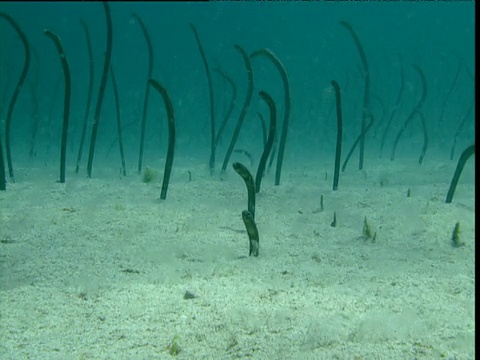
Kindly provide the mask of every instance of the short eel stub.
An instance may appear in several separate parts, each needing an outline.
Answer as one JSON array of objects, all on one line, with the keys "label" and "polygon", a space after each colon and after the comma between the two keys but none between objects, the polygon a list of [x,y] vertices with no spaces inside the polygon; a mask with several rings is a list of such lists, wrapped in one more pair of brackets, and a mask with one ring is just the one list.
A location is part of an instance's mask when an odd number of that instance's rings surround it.
[{"label": "short eel stub", "polygon": [[242,211],[242,218],[246,228],[249,239],[250,244],[249,251],[249,257],[253,254],[256,258],[259,254],[259,239],[258,230],[252,214],[247,210]]}]

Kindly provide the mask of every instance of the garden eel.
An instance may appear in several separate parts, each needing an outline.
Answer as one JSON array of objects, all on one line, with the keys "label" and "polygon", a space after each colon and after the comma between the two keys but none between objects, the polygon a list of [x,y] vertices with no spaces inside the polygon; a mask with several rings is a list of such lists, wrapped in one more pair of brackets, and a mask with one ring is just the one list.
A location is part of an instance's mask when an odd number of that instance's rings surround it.
[{"label": "garden eel", "polygon": [[247,187],[248,197],[247,208],[253,219],[255,218],[255,187],[252,175],[246,167],[242,163],[236,162],[232,164],[234,169],[244,180]]},{"label": "garden eel", "polygon": [[242,55],[247,74],[248,83],[247,84],[247,92],[245,100],[233,134],[223,162],[221,172],[223,173],[225,172],[230,158],[233,151],[239,135],[244,119],[248,111],[251,102],[253,91],[253,73],[251,65],[249,59],[248,55],[243,48],[242,49],[239,45],[235,45],[235,49]]},{"label": "garden eel", "polygon": [[87,166],[87,172],[88,178],[91,178],[92,172],[94,154],[96,143],[98,128],[107,80],[111,61],[112,45],[112,22],[109,4],[107,1],[102,1],[106,19],[106,25],[107,29],[106,34],[106,47],[105,51],[104,64],[101,77],[98,95],[94,115],[92,127],[91,136]]},{"label": "garden eel", "polygon": [[13,18],[9,15],[3,12],[0,12],[0,18],[4,18],[14,29],[22,41],[25,53],[25,59],[21,73],[12,95],[8,107],[5,122],[5,145],[6,157],[9,175],[13,184],[15,182],[12,159],[10,143],[11,123],[13,111],[19,94],[27,75],[30,64],[30,48],[25,34]]},{"label": "garden eel", "polygon": [[68,129],[70,114],[71,92],[71,79],[69,66],[64,52],[63,46],[59,37],[55,34],[49,30],[44,30],[44,34],[52,40],[55,45],[59,56],[63,71],[64,77],[64,84],[65,88],[64,93],[64,109],[62,130],[61,143],[60,166],[60,183],[65,183],[66,158],[67,144]]},{"label": "garden eel", "polygon": [[257,193],[259,192],[261,185],[262,178],[265,171],[265,167],[272,148],[274,142],[274,138],[276,131],[276,108],[273,100],[270,95],[265,92],[262,89],[259,93],[260,97],[266,102],[269,108],[270,114],[270,123],[268,137],[258,165],[255,182],[255,189]]},{"label": "garden eel", "polygon": [[358,144],[368,131],[371,127],[373,125],[374,119],[373,113],[371,113],[368,109],[364,112],[366,113],[365,117],[368,118],[369,116],[370,120],[367,126],[363,129],[354,142],[352,146],[343,163],[341,170],[345,171],[346,166],[353,152]]},{"label": "garden eel", "polygon": [[406,128],[416,115],[420,114],[420,112],[426,99],[427,93],[427,85],[425,76],[423,72],[419,66],[414,64],[413,67],[419,76],[421,81],[422,87],[422,92],[421,97],[416,105],[402,125],[398,132],[394,142],[390,159],[392,162],[395,158],[396,150],[400,139]]},{"label": "garden eel", "polygon": [[336,102],[337,124],[337,131],[336,146],[334,168],[333,191],[338,190],[339,175],[341,154],[342,144],[342,112],[341,97],[341,93],[340,88],[337,82],[334,80],[330,82],[334,89]]},{"label": "garden eel", "polygon": [[166,89],[160,83],[153,79],[149,79],[149,83],[153,88],[159,92],[164,102],[166,110],[168,127],[169,132],[167,153],[166,157],[164,174],[162,184],[160,199],[165,201],[167,193],[169,181],[171,173],[174,155],[176,135],[175,117],[174,114],[173,104],[169,95]]},{"label": "garden eel", "polygon": [[[276,187],[280,184],[280,180],[283,163],[283,159],[285,150],[286,139],[289,125],[290,111],[291,106],[290,95],[290,88],[287,74],[284,66],[277,56],[271,50],[267,49],[261,49],[254,52],[250,55],[251,59],[259,55],[264,55],[273,63],[280,75],[282,80],[284,91],[284,112],[282,128],[279,144],[276,168],[275,175],[275,181],[274,183]],[[273,159],[273,155],[271,158]]]},{"label": "garden eel", "polygon": [[[469,157],[475,153],[475,144],[468,146],[462,153],[459,159],[448,191],[446,199],[446,203],[451,203],[453,198],[454,193],[456,189],[458,182],[458,181],[463,170],[465,164]],[[247,231],[248,233],[248,228]]]},{"label": "garden eel", "polygon": [[148,79],[152,79],[153,65],[154,59],[153,48],[150,36],[147,28],[145,24],[140,16],[132,12],[132,16],[139,24],[147,46],[148,56],[147,79],[145,87],[144,99],[143,104],[141,125],[139,154],[137,172],[140,175],[143,167],[143,159],[145,138],[145,134],[147,114],[149,100],[150,86]]},{"label": "garden eel", "polygon": [[88,88],[86,105],[86,109],[84,115],[81,133],[80,138],[80,143],[76,161],[75,174],[79,172],[85,141],[88,121],[90,114],[92,95],[93,91],[94,73],[94,65],[93,54],[90,34],[87,25],[84,20],[80,19],[84,32],[86,40],[89,65],[89,81]]},{"label": "garden eel", "polygon": [[212,175],[215,165],[216,138],[215,119],[215,113],[214,104],[215,106],[213,83],[209,66],[204,50],[197,31],[193,23],[189,23],[190,27],[193,32],[196,39],[200,54],[203,62],[208,83],[209,92],[210,114],[210,121],[211,143],[211,150],[209,162],[209,167]]},{"label": "garden eel", "polygon": [[249,239],[249,257],[253,254],[256,258],[259,254],[259,239],[258,230],[252,213],[245,209],[242,213],[242,218],[246,228]]},{"label": "garden eel", "polygon": [[[366,56],[365,52],[358,36],[351,25],[351,24],[345,21],[340,21],[340,24],[346,28],[349,32],[353,39],[360,57],[363,69],[364,81],[364,95],[363,100],[361,128],[361,133],[365,134],[372,123],[371,121],[367,126],[367,119],[369,116],[370,110],[370,76],[369,67]],[[363,170],[364,156],[365,140],[365,136],[361,136],[358,138],[359,142],[359,170]]]}]

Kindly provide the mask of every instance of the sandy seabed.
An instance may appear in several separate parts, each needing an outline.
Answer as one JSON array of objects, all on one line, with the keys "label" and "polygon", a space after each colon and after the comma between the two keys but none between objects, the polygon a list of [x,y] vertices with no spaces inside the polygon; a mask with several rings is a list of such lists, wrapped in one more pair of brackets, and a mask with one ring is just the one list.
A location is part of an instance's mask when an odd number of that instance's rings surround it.
[{"label": "sandy seabed", "polygon": [[[0,359],[169,359],[475,359],[474,165],[472,160],[465,169],[451,205],[444,201],[456,163],[430,160],[420,167],[415,161],[368,160],[365,171],[354,170],[354,165],[340,176],[339,191],[331,191],[333,165],[285,165],[281,186],[273,186],[273,171],[266,176],[257,197],[256,220],[260,235],[260,257],[248,257],[248,239],[240,213],[247,207],[245,183],[230,167],[224,179],[210,175],[204,165],[190,159],[176,160],[166,201],[159,201],[160,181],[145,185],[136,174],[121,179],[94,169],[93,179],[67,174],[67,184],[58,184],[52,170],[17,169],[17,181],[0,194]],[[460,222],[463,247],[454,248],[450,242],[455,222]],[[377,236],[374,242],[361,237],[365,217]],[[336,211],[337,227],[330,226]],[[324,210],[320,209],[320,196],[324,196]]]}]

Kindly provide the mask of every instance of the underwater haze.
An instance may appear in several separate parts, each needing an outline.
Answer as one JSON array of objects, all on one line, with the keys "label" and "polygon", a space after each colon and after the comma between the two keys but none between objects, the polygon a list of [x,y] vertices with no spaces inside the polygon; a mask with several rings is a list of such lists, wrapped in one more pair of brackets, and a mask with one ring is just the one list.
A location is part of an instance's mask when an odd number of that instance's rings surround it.
[{"label": "underwater haze", "polygon": [[0,2],[0,359],[140,359],[187,358],[210,359],[355,359],[366,358],[411,359],[475,359],[475,308],[474,138],[475,134],[475,3],[471,1],[435,2],[321,2]]}]

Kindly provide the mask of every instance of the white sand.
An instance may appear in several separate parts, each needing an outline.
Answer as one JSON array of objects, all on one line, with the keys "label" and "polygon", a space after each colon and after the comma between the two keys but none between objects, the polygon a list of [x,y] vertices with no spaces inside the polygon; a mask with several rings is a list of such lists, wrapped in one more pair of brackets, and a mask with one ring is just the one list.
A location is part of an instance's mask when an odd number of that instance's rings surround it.
[{"label": "white sand", "polygon": [[[285,164],[281,187],[273,187],[273,173],[267,175],[257,198],[256,219],[260,234],[260,257],[248,256],[248,240],[240,214],[246,207],[246,188],[241,178],[230,168],[224,182],[209,175],[204,165],[197,160],[176,159],[166,202],[159,202],[160,184],[143,184],[138,175],[120,179],[94,168],[93,179],[67,174],[67,184],[57,184],[55,171],[17,169],[17,182],[0,194],[0,359],[173,359],[167,347],[174,339],[180,350],[177,359],[474,359],[474,348],[474,171],[473,160],[469,160],[452,203],[443,202],[456,163],[427,159],[422,167],[414,161],[367,160],[364,173],[355,169],[356,158],[341,176],[338,192],[331,191],[333,165],[306,164],[295,169],[293,164]],[[375,243],[361,239],[364,216],[378,235]],[[457,220],[461,225],[461,238],[466,244],[460,248],[451,247],[451,233]],[[325,210],[317,213],[321,193],[324,197]],[[330,226],[335,210],[339,219],[336,229]],[[196,295],[195,299],[183,299],[186,290]],[[188,182],[188,171],[192,171],[192,181]],[[405,196],[409,187],[412,197]]]}]

